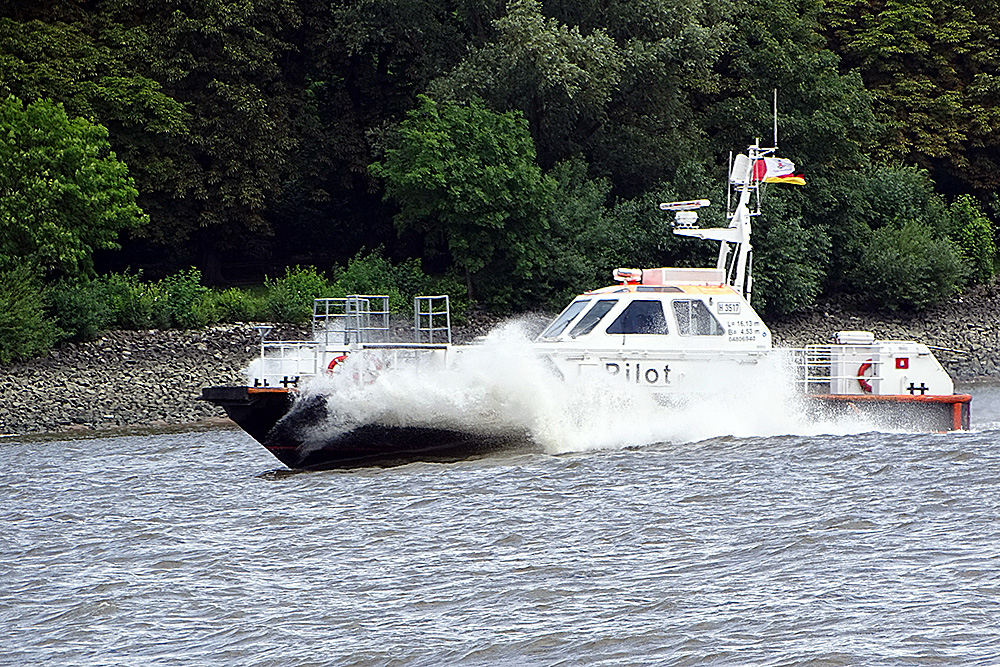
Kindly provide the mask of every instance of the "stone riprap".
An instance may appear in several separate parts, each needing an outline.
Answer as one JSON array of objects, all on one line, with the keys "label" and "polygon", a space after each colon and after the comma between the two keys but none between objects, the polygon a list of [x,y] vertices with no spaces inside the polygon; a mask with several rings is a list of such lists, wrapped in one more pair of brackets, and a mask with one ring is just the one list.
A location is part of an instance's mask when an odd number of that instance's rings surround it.
[{"label": "stone riprap", "polygon": [[[91,342],[63,344],[43,358],[3,367],[0,388],[0,434],[42,432],[92,428],[159,425],[195,422],[220,416],[219,408],[196,399],[205,385],[244,384],[242,370],[259,352],[259,335],[251,325],[234,324],[193,331],[162,330],[105,332]],[[308,333],[304,330],[286,327],[280,333],[286,338],[297,339]]]}]

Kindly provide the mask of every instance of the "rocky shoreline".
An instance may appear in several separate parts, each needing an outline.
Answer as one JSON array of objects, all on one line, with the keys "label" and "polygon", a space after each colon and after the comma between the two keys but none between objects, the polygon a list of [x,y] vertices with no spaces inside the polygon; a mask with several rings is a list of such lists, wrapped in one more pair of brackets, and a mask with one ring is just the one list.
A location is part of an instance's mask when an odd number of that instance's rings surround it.
[{"label": "rocky shoreline", "polygon": [[[222,411],[197,399],[203,386],[242,383],[242,370],[257,353],[260,337],[253,324],[228,324],[197,331],[154,330],[106,332],[93,342],[62,345],[43,358],[2,368],[3,381],[0,385],[0,435],[39,433],[218,422]],[[837,330],[868,330],[881,339],[913,339],[941,349],[934,351],[955,379],[965,381],[1000,379],[1000,286],[995,284],[970,290],[961,296],[920,313],[910,314],[876,315],[831,304],[769,323],[777,346],[795,346],[830,342],[831,335]],[[466,341],[488,332],[499,320],[478,313],[454,333],[456,342]],[[273,340],[300,340],[308,337],[308,327],[276,326],[267,337]]]}]

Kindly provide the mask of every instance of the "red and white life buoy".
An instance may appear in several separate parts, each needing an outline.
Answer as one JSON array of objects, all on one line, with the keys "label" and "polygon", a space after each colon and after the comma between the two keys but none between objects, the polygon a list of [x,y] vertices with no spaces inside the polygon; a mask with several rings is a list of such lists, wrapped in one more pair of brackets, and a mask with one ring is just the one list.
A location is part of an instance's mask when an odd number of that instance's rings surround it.
[{"label": "red and white life buoy", "polygon": [[870,394],[874,391],[871,383],[868,379],[869,376],[864,375],[873,368],[873,359],[869,358],[859,367],[857,374],[857,380],[863,393]]},{"label": "red and white life buoy", "polygon": [[[377,356],[374,356],[365,358],[366,364],[360,371],[356,367],[351,376],[355,382],[363,381],[367,384],[373,383],[383,367],[383,363],[381,358]],[[339,366],[349,359],[347,355],[340,355],[333,358],[329,363],[327,369],[327,373],[334,373]]]}]

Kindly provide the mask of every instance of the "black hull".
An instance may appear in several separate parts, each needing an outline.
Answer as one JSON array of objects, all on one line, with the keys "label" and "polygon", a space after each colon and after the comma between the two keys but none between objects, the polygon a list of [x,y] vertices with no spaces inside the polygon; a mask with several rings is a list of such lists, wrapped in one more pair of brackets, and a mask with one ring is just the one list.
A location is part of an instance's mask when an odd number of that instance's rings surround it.
[{"label": "black hull", "polygon": [[309,470],[398,465],[417,461],[452,462],[505,450],[534,450],[526,435],[481,433],[435,428],[370,424],[360,425],[343,433],[333,434],[319,428],[327,419],[326,402],[318,396],[295,401],[290,392],[283,389],[240,387],[211,387],[203,389],[201,398],[225,409],[229,417],[289,468],[296,470]]},{"label": "black hull", "polygon": [[[372,424],[358,425],[341,433],[334,433],[327,425],[328,415],[325,401],[321,395],[295,400],[292,393],[285,389],[242,387],[212,387],[203,389],[202,399],[224,408],[231,419],[290,469],[305,470],[398,465],[416,461],[451,462],[502,451],[538,451],[526,434],[477,433],[450,429]],[[804,398],[815,418],[830,419],[861,417],[870,419],[880,428],[900,429],[916,432],[939,432],[968,429],[971,396],[958,394],[950,396],[811,395]]]}]

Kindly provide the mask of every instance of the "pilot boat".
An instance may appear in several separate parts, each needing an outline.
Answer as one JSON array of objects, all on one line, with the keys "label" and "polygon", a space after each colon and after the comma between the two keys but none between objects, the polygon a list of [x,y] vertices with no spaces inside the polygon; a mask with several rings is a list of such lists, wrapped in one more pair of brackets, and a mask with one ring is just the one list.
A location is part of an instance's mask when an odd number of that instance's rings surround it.
[{"label": "pilot boat", "polygon": [[[729,179],[732,194],[727,227],[705,228],[698,226],[698,211],[711,203],[704,199],[660,204],[660,209],[674,214],[673,234],[719,243],[715,267],[620,268],[614,271],[615,284],[579,294],[531,343],[531,352],[569,394],[583,386],[649,394],[659,406],[683,406],[685,402],[712,400],[723,384],[742,392],[759,392],[761,383],[784,383],[807,420],[867,419],[873,430],[944,431],[968,429],[971,395],[955,394],[953,381],[925,343],[878,339],[869,331],[837,331],[831,344],[791,348],[774,347],[770,330],[750,304],[752,285],[752,219],[761,213],[761,196],[766,184],[788,179],[793,163],[773,156],[775,148],[761,148],[758,141],[730,162]],[[434,381],[434,371],[459,368],[480,346],[452,344],[449,300],[446,295],[416,297],[411,340],[402,343],[391,325],[387,296],[354,295],[314,301],[313,340],[270,342],[261,334],[261,354],[249,367],[247,385],[204,387],[201,398],[222,407],[230,418],[290,469],[316,469],[388,464],[418,460],[448,461],[532,444],[532,432],[488,409],[468,420],[415,402],[406,416],[381,408],[386,396],[375,391],[381,379],[401,369],[419,369],[409,392],[420,396]]]}]

